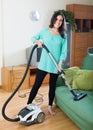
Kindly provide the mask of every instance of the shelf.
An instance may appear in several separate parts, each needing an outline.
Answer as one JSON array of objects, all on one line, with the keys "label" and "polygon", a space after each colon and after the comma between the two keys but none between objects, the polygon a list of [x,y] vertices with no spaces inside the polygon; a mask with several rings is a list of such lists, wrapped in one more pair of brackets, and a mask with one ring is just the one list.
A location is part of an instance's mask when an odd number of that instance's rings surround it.
[{"label": "shelf", "polygon": [[72,31],[72,36],[71,40],[72,38],[71,51],[71,66],[77,66],[81,67],[82,65],[82,61],[86,55],[87,53],[87,48],[89,47],[93,47],[93,12],[92,14],[93,10],[93,6],[91,5],[74,4],[73,4],[70,4],[66,5],[66,10],[68,11],[72,11],[74,13],[74,17],[77,28],[76,30]]},{"label": "shelf", "polygon": [[76,32],[92,32],[93,31],[93,27],[92,23],[93,25],[93,20],[85,19],[75,19],[76,25],[77,25],[77,29]]}]

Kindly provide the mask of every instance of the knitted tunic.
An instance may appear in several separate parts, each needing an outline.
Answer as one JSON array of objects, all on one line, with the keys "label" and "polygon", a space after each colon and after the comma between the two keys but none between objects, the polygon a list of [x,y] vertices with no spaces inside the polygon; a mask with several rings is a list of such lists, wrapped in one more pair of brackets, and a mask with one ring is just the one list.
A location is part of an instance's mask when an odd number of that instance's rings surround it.
[{"label": "knitted tunic", "polygon": [[[66,58],[67,54],[67,39],[65,38],[63,38],[59,35],[54,35],[49,32],[49,28],[45,28],[42,30],[34,36],[33,35],[32,40],[33,44],[35,40],[41,40],[43,44],[45,44],[49,50],[51,54],[52,54],[55,59],[57,63],[58,64],[61,59],[63,63],[64,62]],[[54,74],[58,73],[54,64],[50,58],[48,54],[44,48],[42,50],[40,61],[38,65],[38,68],[41,70],[51,73],[56,73]]]}]

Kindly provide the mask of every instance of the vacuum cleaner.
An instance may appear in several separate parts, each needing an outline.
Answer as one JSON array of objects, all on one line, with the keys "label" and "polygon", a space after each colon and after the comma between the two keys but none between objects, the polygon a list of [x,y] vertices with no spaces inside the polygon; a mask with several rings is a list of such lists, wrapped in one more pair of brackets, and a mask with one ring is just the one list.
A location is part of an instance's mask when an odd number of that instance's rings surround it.
[{"label": "vacuum cleaner", "polygon": [[[29,104],[21,110],[20,111],[17,116],[17,117],[13,119],[8,117],[5,112],[6,107],[7,105],[19,89],[21,86],[23,82],[24,81],[28,71],[30,64],[33,53],[36,47],[37,49],[38,45],[35,44],[32,49],[28,62],[25,72],[22,79],[16,88],[10,96],[6,101],[3,106],[2,109],[2,114],[4,118],[8,121],[15,122],[19,121],[22,123],[20,124],[27,125],[27,126],[35,123],[42,123],[45,119],[45,114],[40,108],[40,107],[34,104],[33,103]],[[60,71],[62,72],[58,72],[59,74],[60,75],[61,75],[70,91],[73,95],[74,96],[74,100],[77,101],[85,97],[87,94],[82,93],[78,93],[74,92],[74,91],[68,83],[65,77],[65,74],[63,70]],[[54,58],[51,54],[48,48],[43,44],[42,45],[42,46],[47,52],[49,56],[57,68],[57,64]]]},{"label": "vacuum cleaner", "polygon": [[45,113],[41,110],[39,106],[32,103],[31,104],[27,104],[27,106],[26,106],[21,110],[19,112],[16,118],[13,119],[8,117],[5,112],[5,110],[7,106],[10,101],[14,96],[21,86],[24,81],[28,71],[30,64],[33,53],[35,49],[36,48],[39,46],[35,45],[32,50],[30,55],[26,69],[24,74],[20,82],[16,88],[6,101],[3,106],[2,109],[2,115],[7,121],[14,122],[20,121],[21,124],[28,126],[32,124],[41,123],[45,120]]},{"label": "vacuum cleaner", "polygon": [[26,125],[27,125],[27,126],[32,124],[39,123],[43,122],[45,120],[45,116],[44,111],[43,113],[39,106],[36,105],[32,103],[30,104],[29,104],[18,113],[18,117],[20,120],[21,124]]}]

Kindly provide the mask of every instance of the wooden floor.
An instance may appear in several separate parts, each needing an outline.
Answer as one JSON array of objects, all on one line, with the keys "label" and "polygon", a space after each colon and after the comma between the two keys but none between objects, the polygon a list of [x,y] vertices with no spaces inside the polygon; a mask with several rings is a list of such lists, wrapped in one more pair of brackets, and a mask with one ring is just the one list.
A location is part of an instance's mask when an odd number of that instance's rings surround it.
[{"label": "wooden floor", "polygon": [[[63,113],[54,103],[54,106],[53,106],[56,113],[56,115],[54,116],[49,115],[47,112],[48,96],[47,98],[48,87],[44,86],[42,86],[39,91],[39,94],[37,96],[36,101],[33,101],[37,104],[39,104],[42,110],[46,115],[46,118],[44,122],[40,124],[36,124],[28,126],[24,126],[19,123],[21,122],[11,122],[7,121],[3,118],[1,113],[2,107],[7,98],[9,97],[11,93],[5,92],[4,90],[0,89],[0,130],[38,130],[36,129],[41,130],[81,130]],[[31,90],[19,90],[13,98],[6,108],[6,114],[11,118],[16,118],[16,117],[18,113],[26,104],[28,98],[29,92]],[[43,102],[42,100],[43,97]]]}]

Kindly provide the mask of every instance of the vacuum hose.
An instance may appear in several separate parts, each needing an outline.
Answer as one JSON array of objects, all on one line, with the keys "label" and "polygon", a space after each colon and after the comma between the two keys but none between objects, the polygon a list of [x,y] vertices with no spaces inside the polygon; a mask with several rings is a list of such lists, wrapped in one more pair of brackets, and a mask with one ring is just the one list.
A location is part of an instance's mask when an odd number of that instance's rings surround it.
[{"label": "vacuum hose", "polygon": [[2,109],[2,114],[5,119],[12,122],[16,122],[20,120],[21,119],[17,118],[12,119],[8,117],[5,113],[5,110],[7,105],[16,93],[18,91],[22,84],[25,79],[26,76],[29,68],[32,57],[33,53],[36,47],[37,49],[38,45],[35,44],[35,45],[32,49],[28,62],[25,72],[22,79],[19,84],[10,96],[6,101],[3,106]]}]

